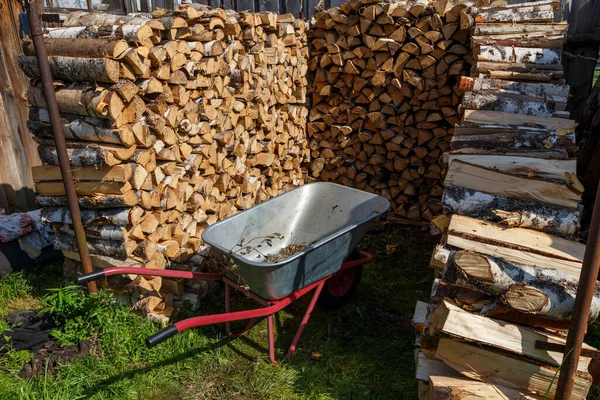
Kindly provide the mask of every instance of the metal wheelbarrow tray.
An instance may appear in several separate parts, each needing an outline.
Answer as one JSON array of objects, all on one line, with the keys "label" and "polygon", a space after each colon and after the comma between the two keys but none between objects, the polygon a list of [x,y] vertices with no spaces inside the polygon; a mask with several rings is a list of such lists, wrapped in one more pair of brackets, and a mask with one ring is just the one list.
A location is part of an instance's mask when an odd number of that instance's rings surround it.
[{"label": "metal wheelbarrow tray", "polygon": [[[238,267],[226,275],[221,274],[174,270],[159,270],[135,267],[113,267],[80,276],[76,280],[80,284],[112,275],[131,274],[185,279],[222,280],[225,286],[225,313],[194,317],[179,321],[146,339],[146,343],[150,348],[186,329],[225,322],[227,333],[231,336],[239,336],[246,333],[263,318],[267,318],[269,359],[275,365],[274,326],[274,315],[299,298],[312,291],[313,295],[285,357],[291,357],[315,306],[320,297],[332,305],[343,304],[357,287],[362,271],[362,266],[373,261],[373,256],[363,251],[353,251],[367,229],[367,223],[387,210],[390,204],[385,198],[331,183],[314,183],[298,188],[217,223],[204,231],[203,239],[217,248],[224,254],[232,257]],[[242,311],[231,311],[231,288],[260,303],[261,307]],[[264,262],[260,260],[279,252],[291,244],[307,243],[302,250],[278,262]],[[248,320],[245,328],[236,334],[232,332],[230,322]]]},{"label": "metal wheelbarrow tray", "polygon": [[[246,287],[259,296],[268,300],[278,299],[320,280],[338,271],[344,261],[354,249],[367,230],[369,222],[389,209],[389,202],[383,197],[332,183],[312,183],[297,188],[216,223],[204,230],[202,237],[204,241],[234,259],[237,267],[227,274],[231,279]],[[304,249],[278,262],[265,262],[266,257],[276,255],[290,245],[301,245]]]}]

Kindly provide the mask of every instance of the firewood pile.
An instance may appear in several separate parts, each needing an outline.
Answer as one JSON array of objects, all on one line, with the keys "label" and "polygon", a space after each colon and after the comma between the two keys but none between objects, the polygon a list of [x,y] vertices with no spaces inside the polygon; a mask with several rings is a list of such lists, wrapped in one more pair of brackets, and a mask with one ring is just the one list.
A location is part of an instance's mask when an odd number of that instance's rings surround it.
[{"label": "firewood pile", "polygon": [[[172,13],[159,8],[151,14],[119,15],[82,12],[71,13],[61,28],[46,29],[46,43],[71,164],[93,264],[100,268],[112,265],[144,265],[150,268],[182,267],[179,263],[193,264],[201,247],[201,233],[206,226],[304,182],[301,163],[308,161],[309,153],[305,132],[308,110],[305,106],[308,68],[305,23],[289,14],[261,13],[241,13],[194,4],[180,6]],[[29,128],[39,145],[39,152],[44,165],[32,170],[44,218],[52,224],[55,246],[71,258],[78,259],[76,243],[68,210],[38,70],[31,43],[25,43],[19,66],[32,80],[27,94],[31,107]],[[154,293],[167,290],[180,300],[184,294],[183,284],[159,278],[149,281],[140,276],[136,281],[138,286]],[[153,298],[144,308],[148,311],[164,309],[163,299]]]},{"label": "firewood pile", "polygon": [[315,15],[309,41],[311,52],[309,68],[313,78],[310,115],[307,127],[312,160],[309,166],[309,179],[335,182],[382,195],[391,202],[391,209],[399,219],[430,220],[441,211],[440,201],[444,171],[440,156],[448,149],[453,128],[458,121],[457,111],[463,92],[457,85],[461,76],[468,75],[473,61],[468,47],[473,20],[467,4],[452,5],[444,1],[435,4],[420,0],[414,1],[385,2],[376,0],[352,0],[345,4],[319,12]]},{"label": "firewood pile", "polygon": [[342,184],[382,195],[391,202],[392,211],[400,218],[431,220],[441,209],[442,180],[444,172],[440,157],[448,148],[462,93],[457,84],[461,76],[467,75],[472,63],[469,48],[469,35],[473,20],[466,4],[450,5],[443,1],[434,6],[427,1],[393,2],[386,3],[375,0],[353,0],[348,3],[316,13],[310,41],[311,51],[310,70],[314,79],[312,87],[312,104],[307,127],[312,158],[309,169],[309,178]]},{"label": "firewood pile", "polygon": [[[442,198],[444,213],[433,221],[444,234],[430,261],[437,274],[430,304],[418,303],[414,321],[418,331],[417,374],[421,399],[452,399],[472,398],[501,399],[530,399],[555,398],[557,372],[562,362],[567,330],[574,303],[585,246],[577,241],[583,188],[576,176],[574,124],[565,109],[569,88],[564,84],[561,59],[567,24],[552,22],[559,2],[541,1],[507,6],[472,7],[471,12],[476,22],[472,39],[475,62],[472,77],[462,77],[459,87],[466,92],[462,103],[462,118],[456,126],[444,161],[449,165]],[[573,399],[585,399],[592,383],[589,367],[595,363],[591,356],[595,349],[585,345],[574,384]],[[596,295],[589,319],[595,320],[600,312],[600,295]]]}]

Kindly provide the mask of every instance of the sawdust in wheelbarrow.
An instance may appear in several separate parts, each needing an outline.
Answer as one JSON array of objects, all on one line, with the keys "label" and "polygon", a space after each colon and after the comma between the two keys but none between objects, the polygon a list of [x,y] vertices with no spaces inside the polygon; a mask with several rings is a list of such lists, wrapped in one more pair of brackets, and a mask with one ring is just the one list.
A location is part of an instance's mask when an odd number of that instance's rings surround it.
[{"label": "sawdust in wheelbarrow", "polygon": [[287,246],[283,248],[277,253],[264,256],[263,262],[270,262],[275,263],[281,261],[290,257],[302,251],[317,241],[310,242],[312,243],[292,244]]}]

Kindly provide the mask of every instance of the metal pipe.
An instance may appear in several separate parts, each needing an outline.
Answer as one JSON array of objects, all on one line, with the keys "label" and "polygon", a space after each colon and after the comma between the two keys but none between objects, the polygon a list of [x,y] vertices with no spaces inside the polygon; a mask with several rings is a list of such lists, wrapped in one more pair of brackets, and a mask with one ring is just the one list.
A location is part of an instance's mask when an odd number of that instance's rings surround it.
[{"label": "metal pipe", "polygon": [[[89,274],[93,271],[85,234],[81,219],[77,195],[73,179],[62,125],[55,91],[50,69],[47,52],[44,41],[40,13],[39,0],[25,1],[34,49],[37,61],[44,94],[50,119],[51,127],[54,138],[60,169],[75,233],[80,256],[84,272]],[[97,288],[95,282],[88,282],[88,289],[90,293],[97,293]]]},{"label": "metal pipe", "polygon": [[591,226],[589,232],[575,301],[564,353],[563,361],[560,371],[555,400],[570,400],[573,389],[574,380],[581,353],[584,336],[587,330],[589,314],[600,267],[600,184],[597,191],[593,210]]}]

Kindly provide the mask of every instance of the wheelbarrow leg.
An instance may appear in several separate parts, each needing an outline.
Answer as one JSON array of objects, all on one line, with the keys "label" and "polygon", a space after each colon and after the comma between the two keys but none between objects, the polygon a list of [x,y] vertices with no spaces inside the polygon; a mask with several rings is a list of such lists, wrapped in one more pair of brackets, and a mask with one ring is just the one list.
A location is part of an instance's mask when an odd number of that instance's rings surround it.
[{"label": "wheelbarrow leg", "polygon": [[291,357],[295,351],[296,347],[312,313],[324,286],[326,282],[326,280],[319,284],[316,288],[308,307],[304,315],[300,325],[296,333],[288,351],[285,357],[286,359]]},{"label": "wheelbarrow leg", "polygon": [[267,317],[268,333],[269,358],[272,364],[276,366],[279,365],[276,360],[275,357],[274,331],[274,325],[273,321],[274,319],[273,314]]}]

